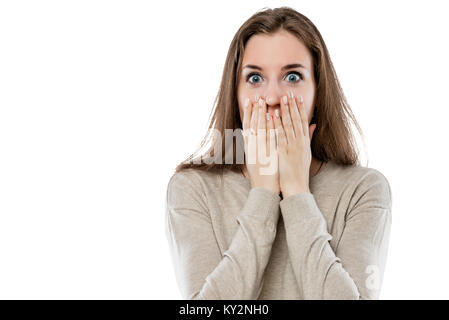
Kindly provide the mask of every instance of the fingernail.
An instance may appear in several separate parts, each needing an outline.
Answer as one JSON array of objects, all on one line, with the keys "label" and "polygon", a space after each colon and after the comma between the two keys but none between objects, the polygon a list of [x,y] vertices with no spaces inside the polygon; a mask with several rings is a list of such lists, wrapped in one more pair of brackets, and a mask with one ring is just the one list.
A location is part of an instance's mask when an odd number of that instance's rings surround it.
[{"label": "fingernail", "polygon": [[300,94],[298,97],[298,98],[301,104],[302,102],[303,104],[303,98]]},{"label": "fingernail", "polygon": [[257,102],[259,99],[259,95],[257,94],[256,93],[254,102]]},{"label": "fingernail", "polygon": [[246,109],[248,107],[250,100],[249,98],[246,98],[244,104],[244,108]]},{"label": "fingernail", "polygon": [[267,120],[270,120],[270,115],[268,112],[266,115]]},{"label": "fingernail", "polygon": [[260,107],[263,107],[263,100],[261,99],[260,98],[258,102]]},{"label": "fingernail", "polygon": [[293,93],[290,89],[289,92],[290,98],[292,98],[293,100],[294,96]]},{"label": "fingernail", "polygon": [[276,117],[279,118],[279,109],[276,109],[275,112]]},{"label": "fingernail", "polygon": [[283,96],[282,100],[283,98],[283,102],[286,106],[288,103],[288,101],[287,96]]}]

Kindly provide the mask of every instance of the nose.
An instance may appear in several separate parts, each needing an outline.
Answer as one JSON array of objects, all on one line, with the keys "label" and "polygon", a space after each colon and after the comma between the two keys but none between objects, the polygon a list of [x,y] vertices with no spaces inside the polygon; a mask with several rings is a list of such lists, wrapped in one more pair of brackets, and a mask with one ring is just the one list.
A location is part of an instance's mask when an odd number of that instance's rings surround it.
[{"label": "nose", "polygon": [[265,100],[267,105],[270,106],[276,106],[280,104],[280,100],[282,96],[282,93],[278,85],[273,83],[266,88],[267,89],[265,92]]},{"label": "nose", "polygon": [[270,95],[266,95],[265,100],[267,107],[268,112],[271,114],[273,113],[275,109],[279,109],[280,107],[280,102],[281,96],[278,94],[272,94]]},{"label": "nose", "polygon": [[267,95],[265,96],[265,100],[267,105],[272,106],[279,105],[280,103],[280,99],[279,95],[275,94],[277,95]]},{"label": "nose", "polygon": [[277,84],[272,84],[268,86],[267,86],[263,96],[265,100],[267,107],[267,111],[270,115],[270,116],[274,118],[275,114],[275,110],[280,108],[280,103],[282,96],[282,92]]}]

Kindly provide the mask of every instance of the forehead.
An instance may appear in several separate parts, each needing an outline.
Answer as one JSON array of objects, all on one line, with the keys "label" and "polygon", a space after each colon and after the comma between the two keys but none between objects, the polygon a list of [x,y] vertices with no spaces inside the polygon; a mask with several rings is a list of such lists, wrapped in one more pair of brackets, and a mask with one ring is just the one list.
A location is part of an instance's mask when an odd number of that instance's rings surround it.
[{"label": "forehead", "polygon": [[285,30],[281,30],[273,34],[268,35],[262,34],[258,34],[251,37],[246,44],[244,53],[242,66],[249,64],[253,64],[261,67],[265,70],[274,68],[279,69],[283,66],[292,63],[302,63],[308,70],[312,70],[312,58],[306,46],[295,36]]}]

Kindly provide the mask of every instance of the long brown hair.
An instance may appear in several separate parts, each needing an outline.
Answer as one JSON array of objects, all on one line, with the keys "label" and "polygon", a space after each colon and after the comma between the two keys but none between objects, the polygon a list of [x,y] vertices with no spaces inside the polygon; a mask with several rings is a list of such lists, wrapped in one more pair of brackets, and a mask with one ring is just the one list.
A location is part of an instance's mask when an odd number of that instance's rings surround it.
[{"label": "long brown hair", "polygon": [[[241,65],[246,44],[250,37],[259,34],[272,34],[279,30],[284,29],[298,38],[308,49],[312,57],[316,89],[316,93],[312,123],[317,124],[311,143],[311,150],[312,156],[319,160],[326,162],[332,160],[339,164],[346,165],[360,164],[357,144],[352,133],[350,124],[351,120],[363,138],[363,133],[352,112],[343,93],[324,41],[320,33],[313,23],[306,17],[292,8],[286,6],[273,9],[265,8],[251,16],[239,29],[235,35],[228,50],[218,94],[215,99],[208,132],[201,142],[200,146],[191,156],[176,167],[176,171],[189,168],[195,168],[203,170],[221,169],[242,170],[245,163],[236,163],[236,144],[233,143],[233,163],[225,163],[225,129],[243,129],[238,108],[237,91],[238,81],[241,75]],[[213,158],[216,143],[221,144],[221,163],[197,161],[206,154]],[[221,133],[220,141],[210,134],[211,130]],[[198,154],[200,150],[206,146],[210,142],[210,146],[204,155]]]}]

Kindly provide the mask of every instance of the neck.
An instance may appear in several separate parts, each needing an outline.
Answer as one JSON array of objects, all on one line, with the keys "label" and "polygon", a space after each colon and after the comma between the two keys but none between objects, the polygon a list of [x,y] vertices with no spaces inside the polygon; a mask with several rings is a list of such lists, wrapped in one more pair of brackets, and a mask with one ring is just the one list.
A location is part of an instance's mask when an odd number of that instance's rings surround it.
[{"label": "neck", "polygon": [[320,169],[321,165],[322,165],[322,161],[319,160],[313,157],[312,158],[312,159],[309,172],[309,176],[311,177],[317,174]]}]

